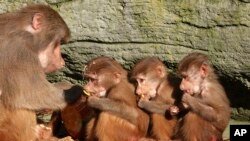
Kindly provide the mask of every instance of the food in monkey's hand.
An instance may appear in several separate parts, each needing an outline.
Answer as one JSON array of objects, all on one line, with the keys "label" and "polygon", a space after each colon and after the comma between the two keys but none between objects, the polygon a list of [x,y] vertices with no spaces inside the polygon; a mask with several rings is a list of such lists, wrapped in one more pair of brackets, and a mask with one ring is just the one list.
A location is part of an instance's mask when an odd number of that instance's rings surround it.
[{"label": "food in monkey's hand", "polygon": [[85,90],[83,90],[83,93],[88,96],[92,95],[91,94]]},{"label": "food in monkey's hand", "polygon": [[150,96],[146,94],[141,94],[140,96],[139,94],[140,100],[148,101],[150,98]]}]

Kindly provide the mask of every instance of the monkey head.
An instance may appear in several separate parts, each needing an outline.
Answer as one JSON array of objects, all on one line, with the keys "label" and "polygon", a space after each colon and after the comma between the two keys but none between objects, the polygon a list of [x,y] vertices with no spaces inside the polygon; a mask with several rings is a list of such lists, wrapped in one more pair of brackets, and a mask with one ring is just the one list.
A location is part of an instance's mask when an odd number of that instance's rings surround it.
[{"label": "monkey head", "polygon": [[209,83],[206,82],[208,82],[210,78],[214,78],[216,77],[214,74],[212,66],[209,64],[208,57],[205,55],[201,53],[192,53],[188,55],[181,60],[178,67],[178,72],[182,78],[181,84],[180,85],[180,89],[185,93],[183,94],[197,95],[201,94],[204,89],[206,88]]},{"label": "monkey head", "polygon": [[[20,29],[26,31],[34,35],[35,46],[34,46],[32,50],[35,50],[38,55],[41,64],[43,68],[45,73],[49,73],[54,72],[64,67],[65,63],[64,60],[61,55],[61,43],[67,43],[70,37],[70,31],[67,25],[60,15],[55,10],[48,6],[40,4],[33,4],[35,5],[30,5],[23,8],[18,11],[19,14],[17,14],[16,18],[13,18],[14,20],[17,19],[20,21],[12,21],[14,22],[21,23],[15,28],[19,27],[23,29]],[[14,29],[9,29],[12,30],[16,30]]]},{"label": "monkey head", "polygon": [[158,58],[154,57],[149,57],[141,60],[137,63],[136,64],[133,68],[131,75],[132,80],[135,82],[136,88],[136,93],[143,99],[148,99],[153,98],[157,95],[157,91],[162,81],[165,80],[167,75],[166,70],[164,65]]},{"label": "monkey head", "polygon": [[84,72],[84,78],[87,82],[84,86],[85,93],[96,96],[101,97],[105,97],[107,93],[111,88],[117,84],[123,79],[127,78],[127,74],[120,64],[113,59],[108,57],[101,56],[93,59],[86,65]]}]

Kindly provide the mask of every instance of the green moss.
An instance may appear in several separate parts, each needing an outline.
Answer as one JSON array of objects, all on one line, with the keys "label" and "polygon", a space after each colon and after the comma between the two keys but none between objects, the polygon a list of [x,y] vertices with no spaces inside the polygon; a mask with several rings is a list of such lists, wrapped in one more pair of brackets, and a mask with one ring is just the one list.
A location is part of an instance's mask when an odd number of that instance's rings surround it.
[{"label": "green moss", "polygon": [[134,6],[132,7],[134,12],[133,12],[134,14],[132,15],[135,20],[135,22],[139,28],[143,36],[143,38],[150,38],[157,39],[157,33],[155,33],[155,31],[154,27],[158,27],[163,25],[164,23],[164,1],[159,0],[155,0],[147,3],[140,3],[141,5]]}]

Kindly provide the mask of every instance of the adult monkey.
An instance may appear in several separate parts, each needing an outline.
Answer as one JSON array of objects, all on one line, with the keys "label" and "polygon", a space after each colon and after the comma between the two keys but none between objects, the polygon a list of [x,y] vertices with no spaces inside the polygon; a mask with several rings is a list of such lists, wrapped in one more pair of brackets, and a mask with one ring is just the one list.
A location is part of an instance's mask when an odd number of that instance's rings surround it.
[{"label": "adult monkey", "polygon": [[[34,110],[38,110],[46,108],[53,109],[57,109],[65,107],[67,103],[74,102],[81,94],[81,88],[73,87],[71,89],[63,91],[63,90],[55,87],[46,80],[45,73],[53,72],[63,67],[64,65],[64,61],[61,56],[60,47],[60,42],[68,40],[70,32],[66,24],[57,12],[47,6],[41,5],[33,5],[24,8],[17,12],[9,13],[0,15],[0,26],[1,32],[0,36],[1,42],[0,47],[1,51],[0,84],[0,110],[2,114],[0,121],[0,138],[4,141],[25,141],[30,140],[43,139],[40,135],[40,127],[36,126],[36,122]],[[37,135],[35,131],[38,131]]]},{"label": "adult monkey", "polygon": [[230,106],[229,101],[221,84],[219,83],[217,75],[216,75],[207,55],[200,53],[191,53],[184,57],[180,62],[178,67],[178,71],[182,78],[180,89],[184,92],[182,100],[188,112],[178,123],[176,136],[174,139],[178,140],[191,141],[222,141],[222,135],[229,121],[230,117]]}]

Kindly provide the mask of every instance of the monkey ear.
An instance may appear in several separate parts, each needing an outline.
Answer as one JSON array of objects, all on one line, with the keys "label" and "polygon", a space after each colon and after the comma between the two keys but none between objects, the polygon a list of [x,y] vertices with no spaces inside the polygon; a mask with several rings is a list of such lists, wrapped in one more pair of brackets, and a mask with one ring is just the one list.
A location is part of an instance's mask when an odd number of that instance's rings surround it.
[{"label": "monkey ear", "polygon": [[121,74],[117,72],[115,72],[114,75],[115,80],[118,84],[120,82]]},{"label": "monkey ear", "polygon": [[115,78],[120,78],[121,76],[121,74],[117,72],[114,73]]},{"label": "monkey ear", "polygon": [[160,78],[161,78],[165,77],[165,73],[166,73],[164,68],[162,67],[164,66],[158,65],[156,68],[158,74]]},{"label": "monkey ear", "polygon": [[33,16],[32,21],[32,26],[35,31],[41,31],[42,27],[43,15],[39,13],[37,13]]},{"label": "monkey ear", "polygon": [[208,68],[206,64],[202,64],[200,68],[200,73],[202,78],[208,77],[207,76],[208,72]]}]

